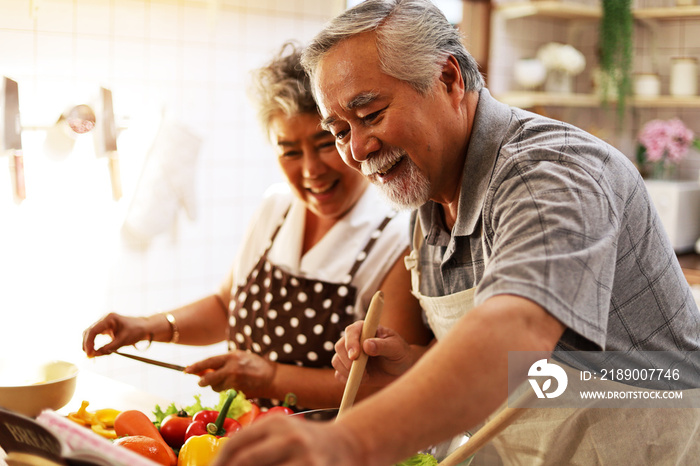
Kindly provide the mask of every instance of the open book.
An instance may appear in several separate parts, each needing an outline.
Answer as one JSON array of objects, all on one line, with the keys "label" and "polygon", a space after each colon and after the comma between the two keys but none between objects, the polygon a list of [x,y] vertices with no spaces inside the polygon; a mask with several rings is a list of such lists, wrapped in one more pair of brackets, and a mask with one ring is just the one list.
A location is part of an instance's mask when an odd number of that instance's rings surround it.
[{"label": "open book", "polygon": [[0,407],[0,449],[4,450],[6,456],[3,460],[0,452],[0,466],[4,461],[9,466],[158,466],[155,462],[121,446],[113,445],[110,441],[50,410],[44,410],[35,420],[25,416]]}]

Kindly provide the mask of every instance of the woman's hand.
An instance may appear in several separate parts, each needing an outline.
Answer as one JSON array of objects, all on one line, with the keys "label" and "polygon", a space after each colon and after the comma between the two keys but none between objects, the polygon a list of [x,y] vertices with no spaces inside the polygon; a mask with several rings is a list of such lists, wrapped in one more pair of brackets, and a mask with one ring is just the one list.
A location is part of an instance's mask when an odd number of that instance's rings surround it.
[{"label": "woman's hand", "polygon": [[210,386],[217,392],[232,388],[243,391],[247,397],[266,397],[266,390],[270,387],[276,372],[276,364],[254,353],[236,350],[202,360],[187,367],[184,372],[195,374],[202,374],[199,382],[200,386]]},{"label": "woman's hand", "polygon": [[[409,344],[397,333],[380,325],[377,330],[375,337],[366,339],[362,347],[364,351],[369,357],[362,383],[374,386],[383,386],[387,385],[408,370],[415,361]],[[345,335],[335,345],[336,353],[332,360],[332,364],[336,371],[335,378],[344,384],[347,380],[352,362],[359,356],[360,342],[363,321],[357,321],[346,328]]]},{"label": "woman's hand", "polygon": [[[92,357],[110,354],[121,347],[134,344],[138,342],[149,338],[149,334],[148,323],[146,319],[141,317],[130,317],[124,316],[114,313],[110,313],[93,324],[83,332],[83,339],[82,348],[88,357]],[[112,341],[95,350],[95,338],[101,334],[107,335],[111,337]]]}]

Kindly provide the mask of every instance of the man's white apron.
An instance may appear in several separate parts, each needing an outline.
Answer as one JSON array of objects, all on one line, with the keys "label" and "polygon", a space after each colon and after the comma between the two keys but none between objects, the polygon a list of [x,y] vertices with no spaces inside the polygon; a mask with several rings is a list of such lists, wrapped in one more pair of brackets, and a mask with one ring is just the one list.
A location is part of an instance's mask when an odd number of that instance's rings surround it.
[{"label": "man's white apron", "polygon": [[[530,409],[475,456],[472,466],[500,464],[529,466],[610,465],[700,465],[700,409],[684,408],[622,408],[618,409],[585,407],[579,408],[549,408]],[[412,292],[419,301],[437,341],[446,335],[457,321],[474,307],[475,288],[440,297],[423,296],[420,292],[420,271],[419,252],[424,240],[419,219],[416,219],[412,251],[405,259],[406,268],[411,272]],[[686,390],[687,395],[700,397],[700,390]],[[492,416],[505,407],[505,402]],[[499,454],[494,455],[493,447]]]}]

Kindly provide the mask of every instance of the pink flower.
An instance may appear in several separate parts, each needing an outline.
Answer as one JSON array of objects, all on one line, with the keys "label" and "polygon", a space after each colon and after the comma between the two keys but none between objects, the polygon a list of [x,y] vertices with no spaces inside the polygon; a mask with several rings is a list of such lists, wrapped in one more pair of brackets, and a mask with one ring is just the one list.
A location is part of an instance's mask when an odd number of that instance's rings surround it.
[{"label": "pink flower", "polygon": [[694,135],[693,131],[686,127],[682,121],[676,118],[667,121],[657,120],[653,120],[644,125],[638,137],[639,143],[645,148],[647,160],[654,162],[660,161],[665,158],[670,162],[677,163],[681,161],[687,154],[690,146],[694,140]]}]

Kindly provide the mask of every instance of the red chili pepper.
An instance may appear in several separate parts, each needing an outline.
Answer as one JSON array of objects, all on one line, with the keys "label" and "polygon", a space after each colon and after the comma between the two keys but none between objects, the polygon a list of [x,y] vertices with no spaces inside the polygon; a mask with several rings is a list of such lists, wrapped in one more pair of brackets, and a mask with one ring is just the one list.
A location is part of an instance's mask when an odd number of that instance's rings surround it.
[{"label": "red chili pepper", "polygon": [[233,418],[225,417],[230,405],[236,395],[236,391],[232,390],[228,393],[228,397],[223,406],[221,412],[212,410],[206,410],[196,413],[193,417],[192,422],[186,430],[184,438],[186,442],[189,437],[210,434],[219,437],[227,437],[241,429],[241,424]]},{"label": "red chili pepper", "polygon": [[251,424],[261,413],[260,407],[255,403],[251,401],[251,410],[247,412],[242,415],[237,419],[242,426],[246,426]]}]

